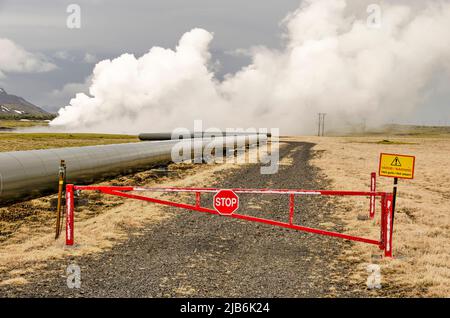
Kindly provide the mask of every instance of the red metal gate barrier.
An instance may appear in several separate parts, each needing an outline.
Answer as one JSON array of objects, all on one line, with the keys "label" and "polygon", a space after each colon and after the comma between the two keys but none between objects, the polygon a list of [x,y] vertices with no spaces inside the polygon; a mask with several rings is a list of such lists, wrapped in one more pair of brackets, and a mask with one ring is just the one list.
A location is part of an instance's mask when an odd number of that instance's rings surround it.
[{"label": "red metal gate barrier", "polygon": [[[237,213],[222,216],[234,218],[302,231],[312,233],[366,243],[376,245],[383,251],[386,257],[392,257],[392,236],[393,226],[392,203],[393,197],[392,193],[369,191],[371,192],[348,191],[308,190],[284,189],[231,189],[237,194],[243,193],[252,194],[277,194],[289,196],[289,222],[283,222]],[[380,238],[377,240],[324,230],[293,224],[295,195],[349,196],[357,196],[370,197],[370,210],[369,215],[373,219],[375,210],[375,199],[380,198],[381,207]],[[79,186],[71,184],[66,184],[66,245],[74,245],[74,191],[99,191],[105,194],[146,201],[201,212],[220,215],[216,210],[201,206],[201,193],[216,193],[223,189],[211,188],[153,188],[122,186]],[[196,201],[195,205],[174,202],[135,194],[129,192],[188,192],[195,193],[196,197]],[[371,189],[374,189],[375,178],[371,178]]]}]

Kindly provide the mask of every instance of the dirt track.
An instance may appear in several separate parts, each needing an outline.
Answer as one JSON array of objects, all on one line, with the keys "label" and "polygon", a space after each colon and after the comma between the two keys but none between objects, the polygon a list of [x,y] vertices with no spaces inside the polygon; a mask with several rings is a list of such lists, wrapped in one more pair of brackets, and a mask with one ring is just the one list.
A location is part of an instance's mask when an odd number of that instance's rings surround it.
[{"label": "dirt track", "polygon": [[[30,284],[22,286],[0,286],[0,295],[8,296],[145,297],[292,297],[365,296],[364,288],[354,288],[347,283],[346,277],[352,269],[349,263],[339,263],[336,259],[344,247],[350,247],[351,243],[330,238],[212,215],[172,209],[177,212],[176,216],[160,223],[146,228],[139,236],[131,236],[129,240],[95,257],[88,256],[49,263],[48,270],[36,272]],[[319,172],[308,163],[313,144],[296,142],[291,142],[281,149],[281,158],[287,158],[276,175],[260,175],[260,165],[244,165],[240,169],[217,176],[218,181],[214,186],[226,188],[235,187],[274,188],[297,188],[314,189],[327,187],[327,181],[317,177]],[[296,199],[296,223],[341,231],[339,221],[332,216],[333,203],[330,199],[314,197]],[[288,216],[288,198],[281,196],[259,197],[246,197],[242,196],[240,210],[273,219],[286,220]],[[81,267],[82,287],[78,289],[70,289],[66,286],[65,269],[69,263],[76,263]],[[203,205],[211,204],[211,198],[204,198]]]}]

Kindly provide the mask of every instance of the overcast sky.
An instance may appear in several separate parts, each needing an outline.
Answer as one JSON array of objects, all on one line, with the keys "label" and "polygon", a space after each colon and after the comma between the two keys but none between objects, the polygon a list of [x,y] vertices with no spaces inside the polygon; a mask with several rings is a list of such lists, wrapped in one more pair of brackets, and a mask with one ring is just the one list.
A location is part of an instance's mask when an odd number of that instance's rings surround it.
[{"label": "overcast sky", "polygon": [[[277,49],[282,44],[280,22],[290,11],[294,10],[299,6],[300,0],[228,0],[224,1],[204,0],[159,0],[145,1],[131,0],[127,1],[113,0],[0,0],[0,85],[10,93],[22,96],[33,103],[50,111],[54,111],[67,104],[76,92],[86,90],[86,78],[91,74],[95,63],[102,59],[116,57],[123,53],[133,53],[137,56],[144,54],[153,46],[173,48],[182,34],[195,27],[200,27],[215,33],[211,48],[214,60],[221,61],[217,73],[218,78],[227,73],[235,71],[249,62],[248,58],[231,54],[235,50],[260,45]],[[448,79],[436,80],[440,83],[426,102],[438,111],[431,116],[429,111],[410,115],[412,119],[438,123],[441,119],[448,121],[450,117]],[[77,3],[81,8],[81,29],[69,29],[66,24],[67,17],[71,14],[65,11],[70,3]],[[19,60],[25,56],[30,62],[25,64]],[[8,49],[12,52],[9,56],[4,57]],[[365,7],[361,5],[361,13],[365,14]]]},{"label": "overcast sky", "polygon": [[[0,87],[4,87],[8,92],[22,96],[40,106],[53,111],[67,104],[74,90],[81,87],[86,77],[90,75],[95,64],[100,59],[116,57],[123,53],[133,53],[139,56],[146,52],[153,46],[173,48],[183,33],[195,27],[201,27],[215,33],[211,49],[215,59],[220,60],[219,76],[236,70],[248,63],[247,58],[230,54],[234,50],[259,45],[277,47],[281,44],[279,23],[287,13],[297,8],[300,0],[283,0],[271,1],[249,0],[244,1],[234,0],[221,1],[201,0],[128,1],[110,0],[72,1],[57,0],[22,0],[4,1],[0,0],[0,38],[7,38],[30,53],[40,55],[56,67],[48,71],[8,72],[0,79]],[[81,29],[68,29],[65,22],[70,14],[65,11],[70,3],[77,3],[81,9]]]}]

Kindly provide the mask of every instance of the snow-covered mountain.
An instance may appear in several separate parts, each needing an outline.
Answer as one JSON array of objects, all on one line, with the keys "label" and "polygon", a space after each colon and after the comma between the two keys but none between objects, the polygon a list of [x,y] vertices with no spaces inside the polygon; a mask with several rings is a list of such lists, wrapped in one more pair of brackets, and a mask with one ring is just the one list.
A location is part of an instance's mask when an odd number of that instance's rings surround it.
[{"label": "snow-covered mountain", "polygon": [[3,88],[0,88],[0,115],[31,115],[47,115],[49,113],[27,101],[23,98],[15,95],[11,95],[6,92]]}]

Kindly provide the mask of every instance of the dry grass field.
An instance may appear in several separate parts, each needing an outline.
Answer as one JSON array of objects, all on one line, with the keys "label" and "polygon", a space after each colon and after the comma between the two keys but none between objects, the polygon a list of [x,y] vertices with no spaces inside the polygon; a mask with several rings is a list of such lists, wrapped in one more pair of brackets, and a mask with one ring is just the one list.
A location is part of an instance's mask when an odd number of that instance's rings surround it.
[{"label": "dry grass field", "polygon": [[96,145],[138,142],[139,140],[137,136],[125,135],[100,134],[80,133],[15,133],[10,132],[6,133],[0,133],[0,152],[42,149],[65,147],[72,147]]},{"label": "dry grass field", "polygon": [[23,128],[37,127],[48,126],[48,121],[42,120],[20,120],[4,119],[0,119],[0,130],[18,129]]},{"label": "dry grass field", "polygon": [[[394,259],[379,258],[378,248],[358,243],[342,257],[346,259],[363,259],[364,263],[359,265],[360,269],[353,277],[355,282],[361,282],[367,277],[366,266],[372,263],[380,264],[385,285],[405,286],[406,292],[392,290],[392,296],[450,297],[450,168],[450,136],[440,130],[436,133],[428,132],[422,136],[412,131],[385,135],[338,137],[308,137],[294,139],[314,142],[316,154],[313,164],[321,168],[325,178],[331,179],[334,189],[349,190],[368,190],[370,183],[369,174],[377,171],[379,154],[383,152],[416,155],[416,171],[414,180],[400,180],[395,218],[393,243]],[[379,238],[378,221],[362,220],[357,215],[368,215],[367,200],[363,202],[352,199],[341,198],[336,212],[345,221],[347,233],[374,238]],[[391,192],[393,182],[391,178],[377,177],[377,190]],[[379,217],[379,205],[377,212]]]}]

